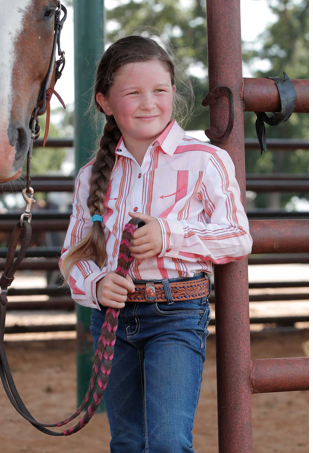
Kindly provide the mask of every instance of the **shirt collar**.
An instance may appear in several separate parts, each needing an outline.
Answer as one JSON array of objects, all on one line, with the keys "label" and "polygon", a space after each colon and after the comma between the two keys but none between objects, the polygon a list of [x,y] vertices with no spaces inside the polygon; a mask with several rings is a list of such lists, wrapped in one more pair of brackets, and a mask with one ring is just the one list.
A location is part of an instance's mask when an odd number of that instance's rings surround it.
[{"label": "shirt collar", "polygon": [[159,145],[164,152],[170,156],[172,156],[183,138],[185,134],[184,130],[178,124],[174,118],[167,126],[155,142]]},{"label": "shirt collar", "polygon": [[[183,138],[185,134],[185,132],[179,125],[175,119],[172,119],[168,124],[157,139],[152,144],[158,144],[164,152],[170,156],[172,156]],[[116,156],[122,155],[126,156],[127,155],[131,156],[130,152],[126,148],[122,137],[121,137],[116,147],[115,152]]]}]

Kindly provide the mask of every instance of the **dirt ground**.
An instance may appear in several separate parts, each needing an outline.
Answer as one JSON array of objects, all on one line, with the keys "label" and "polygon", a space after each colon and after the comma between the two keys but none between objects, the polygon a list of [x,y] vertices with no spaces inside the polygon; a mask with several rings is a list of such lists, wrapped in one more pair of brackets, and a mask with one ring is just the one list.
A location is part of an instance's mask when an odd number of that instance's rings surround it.
[{"label": "dirt ground", "polygon": [[[17,387],[26,405],[33,416],[43,422],[53,423],[66,418],[76,410],[76,363],[75,340],[54,339],[47,341],[9,341],[6,345],[6,351]],[[309,451],[308,436],[308,391],[252,395],[254,453],[303,453]],[[39,453],[109,453],[110,434],[106,414],[96,414],[89,424],[80,432],[67,438],[59,438],[49,437],[36,430],[16,413],[0,385],[0,444],[2,453],[18,453],[22,452]],[[215,354],[215,336],[211,335],[207,341],[207,355],[199,404],[195,420],[194,435],[194,446],[196,453],[218,453]],[[300,330],[296,332],[284,333],[253,333],[251,340],[252,358],[289,357],[297,357],[304,356],[304,344],[308,339],[308,330]]]}]

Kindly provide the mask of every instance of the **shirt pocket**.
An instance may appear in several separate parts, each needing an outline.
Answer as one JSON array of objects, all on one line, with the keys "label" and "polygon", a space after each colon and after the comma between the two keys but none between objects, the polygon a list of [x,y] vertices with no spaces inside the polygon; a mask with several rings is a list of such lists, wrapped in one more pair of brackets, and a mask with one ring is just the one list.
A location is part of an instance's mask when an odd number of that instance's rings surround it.
[{"label": "shirt pocket", "polygon": [[165,168],[159,168],[154,171],[153,180],[150,184],[153,188],[151,207],[151,213],[150,215],[158,217],[167,217],[174,208],[174,206],[178,204],[175,208],[175,211],[183,209],[186,203],[192,199],[199,201],[197,197],[197,186],[199,186],[199,180],[201,176],[198,171],[178,170],[173,170],[169,165]]}]

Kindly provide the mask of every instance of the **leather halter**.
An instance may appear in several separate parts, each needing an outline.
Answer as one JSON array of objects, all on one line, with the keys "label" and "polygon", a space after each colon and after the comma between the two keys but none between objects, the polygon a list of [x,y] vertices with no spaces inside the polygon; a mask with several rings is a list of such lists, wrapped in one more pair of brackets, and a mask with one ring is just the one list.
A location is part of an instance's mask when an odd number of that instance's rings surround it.
[{"label": "leather halter", "polygon": [[[46,105],[47,91],[50,87],[51,82],[53,74],[54,67],[54,63],[56,64],[55,73],[55,82],[61,77],[65,64],[65,52],[61,50],[60,39],[62,29],[65,21],[67,17],[67,8],[58,1],[58,6],[55,13],[55,28],[53,46],[50,61],[48,72],[46,76],[45,82],[43,87],[38,97],[37,102],[37,107],[42,100],[43,103],[37,114],[40,115],[44,114],[46,110]],[[55,63],[55,57],[56,45],[58,48],[58,54],[59,58]],[[62,10],[64,14],[61,19],[61,14]]]},{"label": "leather halter", "polygon": [[[45,147],[46,141],[48,136],[50,120],[50,99],[54,93],[64,108],[66,108],[62,99],[54,89],[50,87],[54,72],[54,85],[62,74],[65,64],[65,52],[61,50],[60,38],[63,25],[67,17],[67,10],[65,6],[61,4],[61,1],[58,1],[58,6],[55,13],[55,28],[53,44],[49,67],[45,82],[37,100],[37,105],[38,111],[34,110],[33,117],[43,115],[47,110],[45,134],[43,141],[43,147]],[[56,47],[58,47],[58,53],[59,59],[55,62],[55,57]],[[63,17],[60,16],[63,10]],[[55,72],[54,69],[54,62],[55,64]],[[41,107],[38,106],[42,103]]]}]

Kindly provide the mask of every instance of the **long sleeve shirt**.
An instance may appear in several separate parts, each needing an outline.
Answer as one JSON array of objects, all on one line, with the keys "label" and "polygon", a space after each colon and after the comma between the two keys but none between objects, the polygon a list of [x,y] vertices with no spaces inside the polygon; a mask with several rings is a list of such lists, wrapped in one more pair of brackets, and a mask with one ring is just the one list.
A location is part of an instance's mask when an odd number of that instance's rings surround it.
[{"label": "long sleeve shirt", "polygon": [[[175,120],[172,120],[156,141],[150,145],[140,166],[125,146],[122,137],[117,145],[115,153],[116,157],[104,203],[103,224],[107,257],[106,265],[102,270],[91,260],[83,260],[76,262],[71,271],[69,282],[73,299],[81,305],[99,309],[96,293],[96,283],[109,272],[116,270],[120,243],[124,226],[130,219],[127,212],[134,211],[141,212],[157,218],[161,228],[163,244],[160,254],[142,261],[134,260],[128,273],[133,280],[159,280],[167,278],[190,277],[199,272],[212,273],[212,264],[224,264],[234,260],[239,260],[251,253],[252,239],[249,233],[249,225],[240,197],[240,189],[235,177],[234,165],[228,153],[220,148],[188,136]],[[71,248],[83,239],[93,225],[87,204],[89,193],[89,184],[93,160],[81,169],[77,177],[73,202],[73,209],[62,252],[60,262]]]}]

